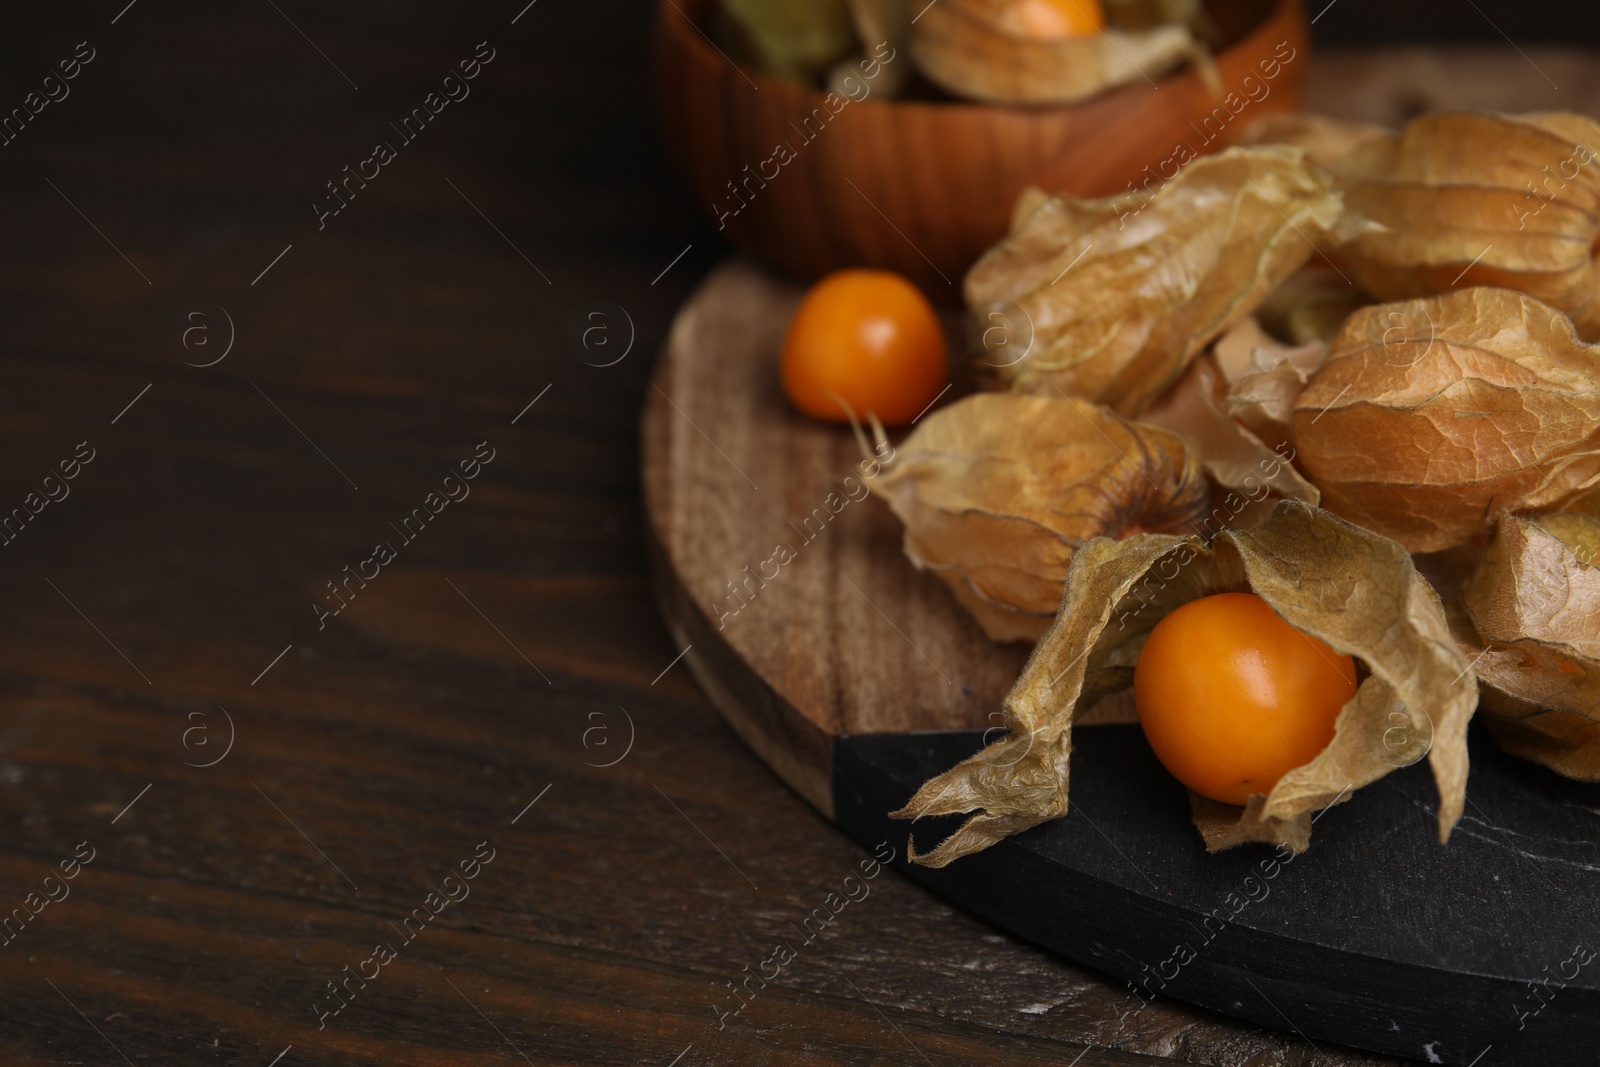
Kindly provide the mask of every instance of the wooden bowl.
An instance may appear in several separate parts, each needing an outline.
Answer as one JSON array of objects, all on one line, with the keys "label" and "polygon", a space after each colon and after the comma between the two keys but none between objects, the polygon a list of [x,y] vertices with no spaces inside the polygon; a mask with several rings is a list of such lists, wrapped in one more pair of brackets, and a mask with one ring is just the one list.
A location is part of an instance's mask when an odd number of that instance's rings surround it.
[{"label": "wooden bowl", "polygon": [[[831,113],[822,91],[772,78],[730,60],[708,39],[714,0],[663,0],[655,48],[663,127],[674,162],[713,220],[735,244],[804,282],[845,266],[871,266],[905,273],[936,301],[959,303],[961,277],[977,256],[1006,232],[1016,196],[1027,185],[1084,196],[1103,196],[1168,178],[1190,153],[1205,154],[1256,118],[1300,107],[1307,60],[1307,25],[1298,0],[1211,0],[1210,11],[1234,42],[1216,57],[1225,97],[1219,101],[1191,68],[1130,85],[1077,105],[1023,108],[940,100],[884,100],[870,94]],[[1265,79],[1261,64],[1276,65],[1276,77]],[[910,64],[907,48],[890,61]]]}]

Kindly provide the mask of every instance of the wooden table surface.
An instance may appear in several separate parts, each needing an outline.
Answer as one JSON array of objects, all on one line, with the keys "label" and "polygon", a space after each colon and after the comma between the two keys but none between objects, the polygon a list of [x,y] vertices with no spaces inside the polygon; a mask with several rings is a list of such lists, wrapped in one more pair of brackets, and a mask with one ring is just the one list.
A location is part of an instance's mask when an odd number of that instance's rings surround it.
[{"label": "wooden table surface", "polygon": [[[0,1060],[7,1064],[441,1065],[446,1064],[1366,1064],[1379,1062],[1161,1002],[1120,1028],[1125,990],[997,932],[888,872],[741,1011],[734,987],[867,857],[781,784],[742,746],[688,679],[649,596],[641,533],[636,422],[652,362],[675,307],[724,251],[666,175],[648,107],[648,4],[479,3],[187,5],[99,1],[59,7],[1,46],[0,104],[9,109],[75,52],[94,57],[0,152],[0,515],[0,796]],[[408,139],[390,128],[473,53],[492,57],[456,100]],[[339,213],[327,185],[364,166]],[[397,149],[372,177],[375,140]],[[1574,75],[1578,58],[1533,55]]]}]

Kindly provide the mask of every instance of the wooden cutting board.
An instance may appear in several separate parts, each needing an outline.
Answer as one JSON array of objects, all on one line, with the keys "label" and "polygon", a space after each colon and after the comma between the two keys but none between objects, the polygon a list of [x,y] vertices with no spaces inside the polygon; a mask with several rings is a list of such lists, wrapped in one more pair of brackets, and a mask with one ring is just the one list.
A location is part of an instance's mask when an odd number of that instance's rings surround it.
[{"label": "wooden cutting board", "polygon": [[[1600,926],[1589,907],[1600,879],[1600,788],[1574,783],[1508,757],[1474,734],[1468,811],[1447,847],[1433,841],[1435,794],[1424,766],[1410,767],[1368,787],[1318,821],[1312,850],[1284,865],[1256,846],[1208,857],[1189,821],[1185,793],[1157,764],[1135,726],[1101,725],[1075,734],[1070,815],[938,871],[904,867],[907,874],[998,925],[1130,983],[1130,1014],[1154,991],[1304,1036],[1444,1064],[1593,1063],[1600,983]],[[751,749],[820,811],[869,847],[888,840],[902,855],[909,825],[886,818],[925,780],[979,748],[1028,650],[989,642],[937,579],[914,570],[900,550],[900,527],[882,502],[862,494],[856,468],[863,456],[848,431],[798,418],[783,400],[775,371],[782,335],[801,292],[742,260],[715,270],[676,318],[643,415],[644,485],[658,598],[696,679]],[[1554,71],[1586,94],[1541,92],[1552,58],[1535,68],[1515,56],[1407,54],[1382,61],[1365,54],[1319,63],[1310,94],[1329,112],[1394,123],[1414,111],[1447,106],[1560,107],[1596,111],[1595,77],[1579,56]],[[952,828],[956,820],[923,820],[916,833],[924,849]]]}]

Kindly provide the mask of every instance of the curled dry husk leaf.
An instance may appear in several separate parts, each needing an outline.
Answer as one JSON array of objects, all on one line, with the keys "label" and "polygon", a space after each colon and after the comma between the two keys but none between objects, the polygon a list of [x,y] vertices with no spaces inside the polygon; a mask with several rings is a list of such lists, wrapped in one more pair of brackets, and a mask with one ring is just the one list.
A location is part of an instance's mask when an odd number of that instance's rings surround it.
[{"label": "curled dry husk leaf", "polygon": [[721,0],[721,4],[765,71],[773,76],[809,84],[825,69],[845,56],[856,43],[851,10],[845,0]]},{"label": "curled dry husk leaf", "polygon": [[1340,200],[1324,178],[1305,165],[1297,148],[1234,149],[1193,161],[1152,193],[1135,192],[1101,200],[1031,196],[1023,202],[1032,209],[1007,238],[984,254],[966,277],[966,300],[975,309],[997,301],[1018,305],[1032,323],[1032,343],[1025,357],[999,370],[1018,390],[1048,392],[1054,388],[1103,403],[1126,415],[1137,415],[1172,383],[1213,339],[1249,314],[1266,294],[1303,264],[1314,250],[1310,239],[1341,218]]},{"label": "curled dry husk leaf", "polygon": [[1463,587],[1463,602],[1478,644],[1463,642],[1476,658],[1476,671],[1485,688],[1483,708],[1491,732],[1504,748],[1575,778],[1600,781],[1600,521],[1581,514],[1553,513],[1530,518],[1502,514],[1489,548]]},{"label": "curled dry husk leaf", "polygon": [[1600,230],[1600,168],[1593,164],[1600,147],[1600,126],[1588,117],[1561,112],[1518,116],[1461,112],[1428,114],[1409,123],[1402,132],[1368,141],[1338,165],[1348,209],[1382,225],[1348,239],[1336,253],[1364,287],[1381,299],[1392,300],[1443,292],[1459,285],[1484,285],[1519,289],[1570,314],[1584,338],[1600,338],[1600,279],[1592,255]]},{"label": "curled dry husk leaf", "polygon": [[[1268,446],[1281,450],[1291,443],[1294,406],[1310,379],[1326,362],[1330,349],[1327,343],[1315,340],[1299,345],[1286,345],[1267,335],[1253,319],[1247,319],[1219,340],[1215,348],[1218,360],[1229,380],[1226,410]],[[1242,349],[1248,351],[1248,359],[1238,371],[1228,374],[1230,363],[1236,365],[1237,357],[1230,354]],[[1317,504],[1316,496],[1296,497]],[[1314,488],[1303,482],[1314,493]]]},{"label": "curled dry husk leaf", "polygon": [[1312,165],[1332,170],[1356,149],[1369,142],[1392,135],[1393,131],[1383,126],[1347,121],[1310,113],[1296,112],[1268,116],[1245,126],[1233,143],[1239,145],[1285,144],[1301,148]]},{"label": "curled dry husk leaf", "polygon": [[1300,851],[1309,842],[1310,812],[1342,801],[1356,789],[1428,754],[1440,797],[1439,834],[1442,842],[1462,812],[1467,774],[1466,729],[1478,696],[1470,666],[1451,638],[1439,598],[1400,545],[1300,502],[1283,501],[1268,520],[1248,532],[1225,531],[1210,548],[1193,535],[1145,534],[1118,542],[1100,538],[1075,554],[1055,623],[1037,647],[1003,707],[1009,734],[949,771],[926,782],[896,818],[972,813],[959,829],[928,854],[906,853],[912,861],[938,867],[1066,812],[1071,734],[1075,713],[1106,693],[1127,689],[1144,638],[1167,612],[1202,596],[1229,591],[1254,591],[1287,621],[1359,660],[1369,673],[1338,717],[1334,739],[1313,761],[1287,773],[1268,794],[1219,818],[1217,805],[1197,804],[1196,818],[1212,850],[1251,840],[1273,841]]},{"label": "curled dry husk leaf", "polygon": [[880,45],[886,43],[898,50],[908,36],[911,23],[910,0],[848,0],[851,15],[857,34],[866,52],[870,53]]},{"label": "curled dry husk leaf", "polygon": [[1198,53],[1198,44],[1184,26],[1171,24],[1133,31],[1110,28],[1098,34],[1051,39],[1029,37],[1007,19],[1012,0],[938,0],[922,9],[911,29],[911,51],[918,68],[933,82],[959,97],[993,103],[1016,104],[1055,104],[1076,102],[1122,84],[1163,73]]},{"label": "curled dry husk leaf", "polygon": [[[1300,347],[1286,346],[1265,334],[1253,318],[1246,318],[1219,338],[1212,351],[1197,358],[1179,381],[1141,415],[1141,421],[1169,428],[1194,442],[1207,475],[1220,486],[1234,491],[1212,515],[1224,525],[1247,515],[1244,501],[1260,505],[1271,494],[1317,505],[1320,493],[1293,468],[1294,449],[1289,442],[1288,421],[1294,402],[1309,376],[1326,356],[1328,346],[1318,343]],[[1213,535],[1217,528],[1208,526],[1203,532]]]},{"label": "curled dry husk leaf", "polygon": [[1312,378],[1294,406],[1294,442],[1302,469],[1322,493],[1324,506],[1350,520],[1388,536],[1416,552],[1439,551],[1488,532],[1497,509],[1528,511],[1557,507],[1600,482],[1600,350],[1580,343],[1567,316],[1518,291],[1478,288],[1417,300],[1362,308],[1348,319],[1325,364]]},{"label": "curled dry husk leaf", "polygon": [[1070,561],[1078,547],[1094,538],[1188,527],[1206,512],[1209,492],[1196,457],[1177,434],[1131,421],[1082,400],[989,393],[973,395],[929,414],[897,450],[895,462],[873,484],[905,526],[904,551],[916,566],[937,573],[993,640],[1037,640],[1049,626],[1058,604]]},{"label": "curled dry husk leaf", "polygon": [[[910,0],[849,0],[849,9],[862,53],[867,56],[894,57],[906,48],[911,28]],[[872,82],[875,92],[891,96],[900,89],[911,69],[911,63],[883,62]],[[862,71],[859,62],[846,62],[834,68],[829,77],[829,89],[843,96],[858,95]]]}]

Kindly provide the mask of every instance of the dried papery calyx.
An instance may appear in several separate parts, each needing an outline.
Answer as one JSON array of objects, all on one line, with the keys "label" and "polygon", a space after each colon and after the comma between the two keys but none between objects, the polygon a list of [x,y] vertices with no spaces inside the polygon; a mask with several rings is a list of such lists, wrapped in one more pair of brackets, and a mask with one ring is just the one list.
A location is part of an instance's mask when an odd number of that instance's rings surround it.
[{"label": "dried papery calyx", "polygon": [[1494,711],[1494,706],[1486,700],[1483,715],[1486,730],[1501,748],[1512,754],[1544,766],[1567,777],[1583,781],[1600,781],[1600,722],[1574,713],[1559,711],[1540,712],[1522,717],[1503,716]]},{"label": "dried papery calyx", "polygon": [[1517,291],[1477,287],[1434,297],[1363,308],[1350,316],[1328,356],[1294,404],[1293,438],[1301,469],[1322,494],[1322,506],[1422,553],[1442,550],[1489,532],[1495,510],[1533,511],[1559,507],[1600,482],[1600,348],[1582,344],[1565,314]]},{"label": "dried papery calyx", "polygon": [[1594,488],[1586,491],[1563,504],[1560,510],[1564,512],[1569,512],[1584,515],[1594,519],[1600,519],[1600,488]]},{"label": "dried papery calyx", "polygon": [[1531,517],[1501,515],[1489,547],[1462,589],[1463,603],[1475,633],[1462,645],[1476,660],[1476,672],[1485,688],[1483,709],[1492,734],[1508,750],[1576,778],[1600,781],[1600,521],[1581,514],[1554,513]]},{"label": "dried papery calyx", "polygon": [[[1227,502],[1235,505],[1217,517],[1223,525],[1234,524],[1246,504],[1263,504],[1271,495],[1317,503],[1318,492],[1292,467],[1292,449],[1276,452],[1225,410],[1228,388],[1211,354],[1199,357],[1182,377],[1160,400],[1146,411],[1141,420],[1182,435],[1193,444],[1208,477],[1219,486],[1230,491]],[[1206,533],[1216,533],[1215,526],[1206,526]]]},{"label": "dried papery calyx", "polygon": [[[1207,476],[1230,492],[1223,501],[1223,515],[1213,514],[1223,525],[1248,525],[1253,513],[1271,510],[1266,501],[1272,496],[1318,504],[1319,492],[1293,467],[1294,450],[1288,439],[1288,415],[1310,371],[1319,366],[1328,349],[1320,343],[1299,347],[1285,346],[1266,335],[1252,318],[1247,318],[1219,338],[1211,352],[1200,355],[1173,386],[1142,414],[1141,420],[1182,434],[1196,445]],[[1216,533],[1215,525],[1208,525],[1202,532]]]},{"label": "dried papery calyx", "polygon": [[1600,234],[1600,169],[1594,162],[1600,147],[1600,124],[1585,116],[1566,113],[1539,113],[1516,116],[1474,112],[1424,114],[1398,133],[1366,142],[1339,163],[1338,172],[1349,210],[1379,224],[1339,245],[1337,258],[1362,286],[1383,300],[1392,300],[1444,292],[1459,286],[1493,286],[1519,289],[1569,314],[1584,339],[1600,339],[1600,278],[1593,259]]},{"label": "dried papery calyx", "polygon": [[[1329,344],[1315,340],[1299,345],[1286,345],[1269,336],[1252,320],[1247,320],[1220,339],[1216,346],[1219,364],[1227,367],[1230,362],[1229,354],[1237,349],[1248,350],[1248,359],[1240,369],[1230,374],[1225,409],[1266,444],[1281,452],[1291,444],[1294,407],[1309,381],[1328,359]],[[1298,496],[1313,504],[1318,502],[1314,496]]]},{"label": "dried papery calyx", "polygon": [[1311,241],[1342,218],[1340,199],[1323,176],[1306,165],[1297,148],[1234,149],[1190,163],[1158,189],[1099,200],[1030,196],[1010,235],[983,255],[965,278],[966,300],[974,308],[998,301],[1016,305],[1031,323],[1032,343],[1025,357],[997,370],[1015,389],[1047,394],[1057,389],[1102,403],[1134,417],[1166,389],[1214,339],[1250,313],[1270,291],[1302,265],[1314,251]]},{"label": "dried papery calyx", "polygon": [[719,0],[745,50],[753,53],[762,69],[773,76],[801,83],[813,83],[820,73],[850,52],[856,42],[850,7],[845,0]]},{"label": "dried papery calyx", "polygon": [[1177,434],[1131,421],[1080,399],[991,394],[973,395],[930,413],[896,451],[896,459],[872,485],[905,525],[904,549],[914,564],[939,576],[994,640],[1036,640],[1051,625],[1070,562],[1078,547],[1100,536],[1121,537],[1140,532],[1190,528],[1207,510],[1209,490],[1196,457]]},{"label": "dried papery calyx", "polygon": [[881,44],[887,43],[897,51],[907,38],[912,17],[909,0],[847,0],[857,34],[867,52],[871,52]]},{"label": "dried papery calyx", "polygon": [[1285,774],[1266,796],[1255,795],[1244,807],[1197,803],[1193,815],[1212,850],[1252,841],[1273,841],[1300,852],[1309,845],[1311,812],[1346,800],[1355,790],[1427,754],[1439,790],[1439,840],[1446,840],[1464,805],[1467,772],[1466,729],[1478,698],[1471,666],[1453,643],[1439,598],[1400,545],[1303,503],[1284,500],[1268,520],[1248,531],[1225,531],[1209,547],[1195,535],[1145,534],[1118,541],[1095,539],[1075,553],[1056,621],[1034,652],[1003,706],[1008,735],[923,785],[896,817],[970,814],[961,827],[929,853],[907,852],[912,861],[939,867],[1067,812],[1071,731],[1076,713],[1106,694],[1127,688],[1144,639],[1162,618],[1185,603],[1219,592],[1253,591],[1293,626],[1357,660],[1368,672],[1352,700],[1340,711],[1333,740],[1314,760]]},{"label": "dried papery calyx", "polygon": [[1244,126],[1233,143],[1239,145],[1285,144],[1301,148],[1312,165],[1328,169],[1336,167],[1356,149],[1369,142],[1392,135],[1393,131],[1384,126],[1348,121],[1311,113],[1295,112],[1268,116]]},{"label": "dried papery calyx", "polygon": [[892,62],[907,48],[911,26],[910,0],[849,0],[849,8],[862,55],[883,61],[863,67],[858,56],[856,62],[846,61],[835,67],[828,78],[828,88],[842,96],[858,97],[863,76],[868,71],[875,71],[870,78],[874,92],[887,96],[893,96],[904,83],[913,68],[910,62]]},{"label": "dried papery calyx", "polygon": [[1039,38],[1020,33],[1007,16],[1012,0],[940,0],[923,8],[911,29],[911,51],[918,68],[933,82],[953,94],[967,99],[1006,104],[1059,104],[1079,101],[1114,87],[1162,74],[1188,59],[1204,54],[1185,26],[1168,24],[1137,31],[1109,28],[1100,33],[1060,38]]}]

